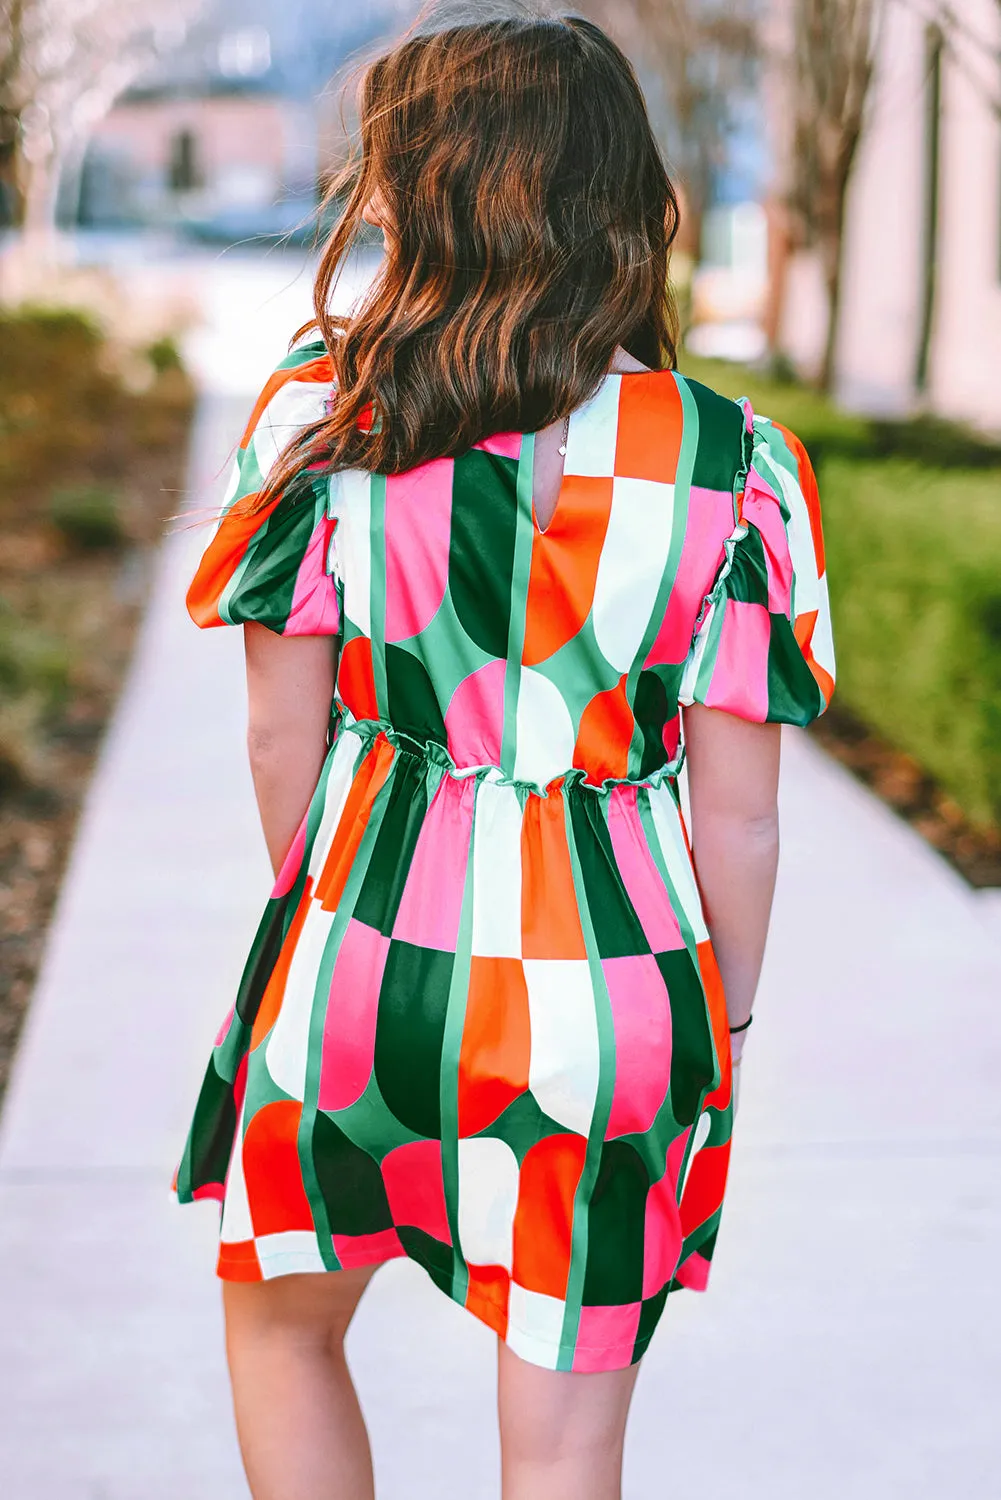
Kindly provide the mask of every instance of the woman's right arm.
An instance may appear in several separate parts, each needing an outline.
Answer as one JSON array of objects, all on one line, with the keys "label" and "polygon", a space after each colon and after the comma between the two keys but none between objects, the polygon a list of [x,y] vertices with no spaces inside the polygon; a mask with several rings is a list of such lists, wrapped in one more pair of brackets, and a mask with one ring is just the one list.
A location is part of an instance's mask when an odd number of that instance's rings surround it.
[{"label": "woman's right arm", "polygon": [[[742,1025],[750,1016],[764,953],[777,867],[779,845],[777,799],[781,726],[748,722],[726,712],[694,704],[684,709],[684,734],[687,751],[694,862],[710,934],[722,978],[730,1027]],[[747,1032],[731,1037],[734,1061],[739,1059]]]},{"label": "woman's right arm", "polygon": [[282,636],[254,622],[244,626],[248,692],[248,751],[263,832],[274,872],[278,874],[312,799],[325,759],[336,668],[336,644],[329,636]]}]

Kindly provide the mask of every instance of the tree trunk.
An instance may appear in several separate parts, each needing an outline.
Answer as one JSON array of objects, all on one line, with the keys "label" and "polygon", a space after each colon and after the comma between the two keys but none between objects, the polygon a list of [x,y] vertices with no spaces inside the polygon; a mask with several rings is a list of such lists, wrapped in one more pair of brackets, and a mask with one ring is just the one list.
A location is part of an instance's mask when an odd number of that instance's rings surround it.
[{"label": "tree trunk", "polygon": [[36,263],[53,264],[58,258],[58,238],[56,224],[56,211],[60,179],[61,163],[56,149],[51,147],[33,154],[31,160],[23,161],[21,173],[23,211],[22,220],[22,242],[27,257]]},{"label": "tree trunk", "polygon": [[828,304],[828,319],[824,351],[819,377],[819,387],[826,394],[833,394],[837,371],[836,367],[837,347],[840,323],[842,280],[842,246],[843,236],[839,229],[830,228],[821,235],[821,250]]}]

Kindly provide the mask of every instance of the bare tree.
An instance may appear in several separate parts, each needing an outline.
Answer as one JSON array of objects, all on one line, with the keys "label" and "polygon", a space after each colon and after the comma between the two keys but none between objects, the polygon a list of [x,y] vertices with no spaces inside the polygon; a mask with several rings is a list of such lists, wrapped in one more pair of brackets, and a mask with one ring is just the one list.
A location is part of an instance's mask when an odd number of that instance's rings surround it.
[{"label": "bare tree", "polygon": [[645,70],[657,78],[662,87],[668,116],[669,154],[684,186],[686,213],[685,239],[695,253],[699,250],[702,217],[708,204],[714,172],[723,159],[726,134],[732,121],[734,101],[751,86],[751,69],[760,51],[754,0],[597,0],[584,7],[616,34]]},{"label": "bare tree", "polygon": [[877,31],[883,0],[791,0],[792,43],[784,90],[789,103],[790,138],[785,153],[789,177],[787,199],[800,243],[817,249],[822,265],[828,300],[828,326],[819,380],[824,390],[831,390],[834,378],[841,295],[845,207],[850,176],[865,123],[866,105],[874,66]]},{"label": "bare tree", "polygon": [[0,151],[6,151],[8,184],[13,190],[26,241],[32,241],[32,253],[51,253],[60,176],[69,157],[80,148],[92,126],[106,113],[117,96],[163,52],[183,39],[187,22],[202,3],[197,0],[55,0],[0,0]]}]

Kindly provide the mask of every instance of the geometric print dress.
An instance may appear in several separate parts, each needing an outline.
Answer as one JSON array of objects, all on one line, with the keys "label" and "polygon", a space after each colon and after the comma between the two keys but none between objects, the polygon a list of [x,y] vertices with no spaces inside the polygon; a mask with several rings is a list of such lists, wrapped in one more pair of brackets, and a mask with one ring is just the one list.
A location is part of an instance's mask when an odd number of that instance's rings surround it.
[{"label": "geometric print dress", "polygon": [[407,1255],[523,1358],[548,1369],[598,1371],[624,1367],[642,1357],[671,1290],[705,1288],[721,1217],[731,1133],[731,1063],[724,996],[699,895],[676,782],[683,758],[679,706],[698,702],[751,720],[806,724],[828,705],[834,666],[816,482],[802,444],[783,428],[673,372],[610,374],[571,419],[562,486],[550,526],[540,529],[532,505],[533,435],[505,433],[401,475],[314,472],[264,510],[250,507],[279,451],[331,401],[331,366],[322,342],[296,347],[266,384],[243,439],[222,516],[189,591],[189,611],[201,627],[256,621],[282,635],[329,635],[339,655],[327,758],[310,807],[271,893],[234,1004],[213,1048],[175,1185],[180,1200],[221,1199],[220,1277],[242,1281],[368,1265]]}]

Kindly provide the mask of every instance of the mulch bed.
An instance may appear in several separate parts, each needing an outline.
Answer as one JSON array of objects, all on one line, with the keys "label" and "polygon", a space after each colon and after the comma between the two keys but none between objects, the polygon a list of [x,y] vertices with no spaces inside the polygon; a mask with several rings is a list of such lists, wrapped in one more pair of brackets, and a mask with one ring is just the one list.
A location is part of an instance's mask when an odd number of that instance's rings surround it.
[{"label": "mulch bed", "polygon": [[835,758],[892,808],[946,858],[974,888],[1001,887],[1001,831],[979,828],[970,823],[949,793],[910,756],[889,744],[835,700],[828,712],[811,727],[810,734]]},{"label": "mulch bed", "polygon": [[126,534],[117,546],[73,548],[43,514],[32,514],[29,507],[9,504],[0,513],[0,600],[7,617],[23,623],[26,634],[55,642],[69,663],[67,689],[26,729],[24,758],[11,757],[0,742],[0,1096],[5,1085],[16,1041],[33,988],[82,801],[129,662],[144,603],[151,563],[165,520],[179,509],[194,391],[179,371],[172,371],[145,395],[127,403],[136,425],[123,431],[120,411],[115,434],[115,484],[122,494],[127,517]]}]

